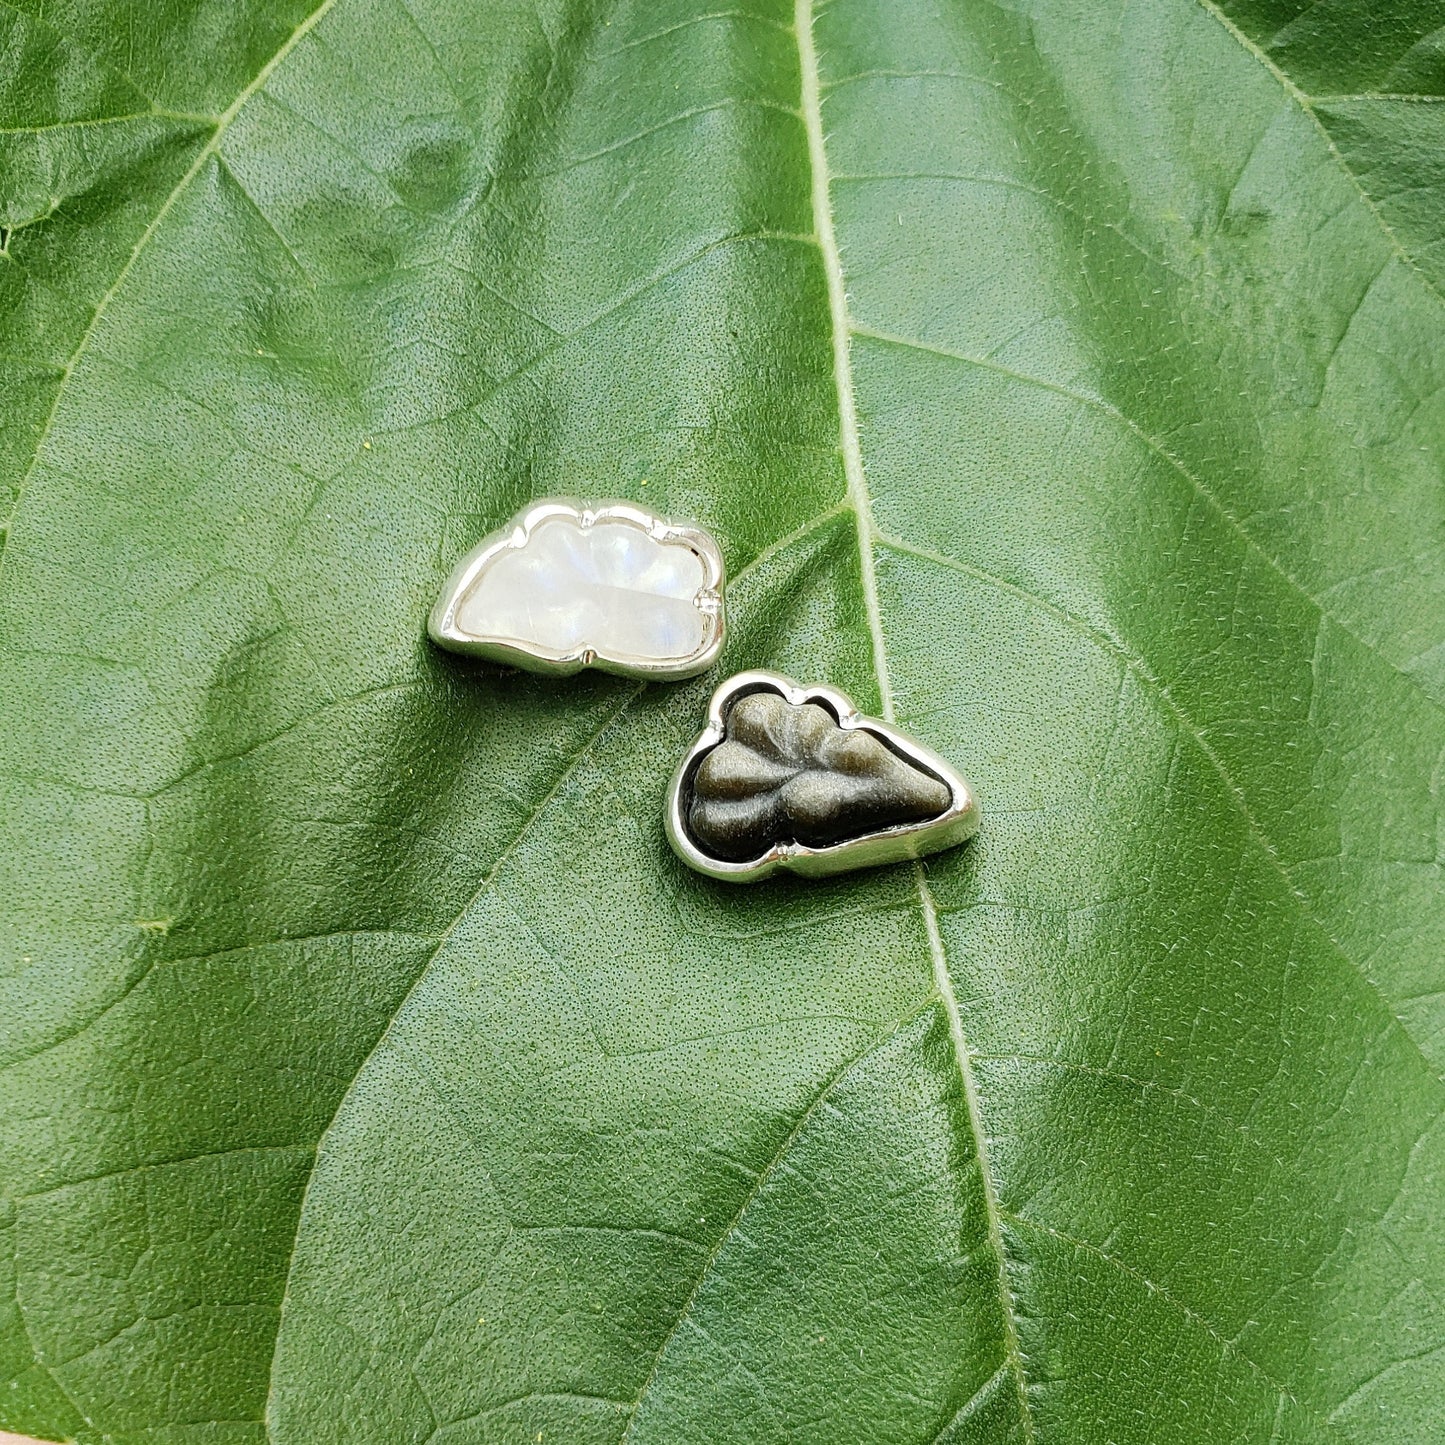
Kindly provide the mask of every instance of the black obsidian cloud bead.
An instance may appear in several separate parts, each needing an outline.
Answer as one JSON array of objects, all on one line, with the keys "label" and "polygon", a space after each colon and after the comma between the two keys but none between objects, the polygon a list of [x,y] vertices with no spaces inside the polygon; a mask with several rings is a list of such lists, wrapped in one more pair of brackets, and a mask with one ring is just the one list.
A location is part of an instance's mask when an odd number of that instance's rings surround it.
[{"label": "black obsidian cloud bead", "polygon": [[739,698],[727,713],[724,739],[705,755],[693,774],[686,824],[696,843],[715,858],[740,862],[757,857],[778,842],[797,842],[816,848],[848,841],[889,827],[928,821],[947,812],[953,797],[946,783],[909,763],[868,730],[842,728],[827,709],[816,703],[793,704],[776,692],[761,691]]}]

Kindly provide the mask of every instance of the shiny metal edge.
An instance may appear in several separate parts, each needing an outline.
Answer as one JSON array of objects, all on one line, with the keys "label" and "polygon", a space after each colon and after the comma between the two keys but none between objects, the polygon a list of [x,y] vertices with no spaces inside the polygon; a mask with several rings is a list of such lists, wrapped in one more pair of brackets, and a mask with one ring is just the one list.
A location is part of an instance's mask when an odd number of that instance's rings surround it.
[{"label": "shiny metal edge", "polygon": [[[980,815],[977,799],[962,776],[935,752],[886,722],[863,715],[843,692],[823,684],[804,686],[780,674],[758,669],[738,673],[716,689],[710,702],[707,723],[678,766],[669,786],[665,808],[665,830],[672,849],[685,864],[706,876],[731,883],[756,883],[781,870],[812,878],[921,857],[962,843],[979,831]],[[841,727],[869,730],[905,757],[938,777],[950,790],[953,800],[947,812],[925,822],[894,827],[817,849],[796,842],[776,845],[758,858],[739,863],[718,859],[702,851],[688,833],[683,816],[684,789],[691,772],[703,755],[724,739],[727,710],[738,697],[762,690],[776,691],[793,705],[819,701],[837,716]]]},{"label": "shiny metal edge", "polygon": [[[428,618],[428,633],[434,644],[451,651],[480,657],[546,676],[571,676],[586,668],[649,681],[682,680],[703,673],[715,663],[725,639],[724,561],[716,539],[699,527],[669,522],[637,504],[619,500],[590,501],[556,498],[535,502],[471,549],[457,562]],[[522,549],[540,524],[562,516],[585,528],[600,522],[619,521],[634,525],[665,545],[685,545],[698,555],[703,565],[703,586],[698,595],[703,621],[703,645],[688,657],[667,662],[612,655],[587,647],[562,655],[504,639],[479,637],[459,630],[454,619],[458,605],[479,575],[502,551]]]}]

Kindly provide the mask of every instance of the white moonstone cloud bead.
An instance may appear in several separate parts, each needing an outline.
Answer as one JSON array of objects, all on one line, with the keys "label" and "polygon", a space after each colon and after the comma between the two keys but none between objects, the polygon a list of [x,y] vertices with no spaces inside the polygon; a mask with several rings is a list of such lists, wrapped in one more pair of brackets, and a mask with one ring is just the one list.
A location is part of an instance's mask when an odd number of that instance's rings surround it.
[{"label": "white moonstone cloud bead", "polygon": [[586,647],[612,655],[660,661],[692,655],[702,643],[703,618],[694,601],[704,582],[701,558],[686,548],[661,544],[634,527],[619,523],[600,524],[584,532],[563,520],[551,520],[540,526],[524,549],[501,555],[482,575],[456,611],[458,627],[471,634],[512,640],[562,654]]},{"label": "white moonstone cloud bead", "polygon": [[587,665],[643,676],[687,676],[708,666],[721,643],[721,557],[713,540],[695,529],[675,527],[627,503],[581,507],[567,503],[544,503],[522,515],[512,529],[488,539],[463,560],[432,616],[431,636],[443,646],[484,654],[540,671],[573,671]]}]

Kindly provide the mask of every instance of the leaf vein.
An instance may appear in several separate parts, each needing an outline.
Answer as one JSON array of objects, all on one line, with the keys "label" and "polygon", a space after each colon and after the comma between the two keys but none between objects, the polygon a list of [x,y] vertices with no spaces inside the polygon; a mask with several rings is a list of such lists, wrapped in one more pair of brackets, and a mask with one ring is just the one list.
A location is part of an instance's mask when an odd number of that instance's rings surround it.
[{"label": "leaf vein", "polygon": [[1125,413],[1102,398],[980,357],[862,326],[853,325],[853,334],[879,343],[922,352],[992,372],[1053,393],[1105,415],[1127,430],[1188,483],[1202,502],[1238,535],[1248,550],[1277,574],[1291,589],[1405,681],[1437,711],[1445,712],[1445,705],[1425,691],[1418,679],[1383,653],[1314,595],[1274,556],[1224,504],[1162,441],[1152,435]]},{"label": "leaf vein", "polygon": [[1267,1371],[1194,1309],[1140,1271],[1098,1245],[1062,1230],[1005,1210],[1002,1215],[1017,1227],[1042,1233],[1099,1259],[1142,1286],[1150,1293],[1181,1314],[1215,1341],[1224,1352],[1243,1363],[1275,1392],[1296,1405],[1300,1403],[1291,1391],[1272,1377]]},{"label": "leaf vein", "polygon": [[[30,464],[18,482],[10,523],[14,527],[69,385],[108,308],[172,208],[218,152],[220,141],[249,100],[262,89],[276,69],[332,8],[337,0],[323,0],[294,30],[217,121],[213,133],[147,225],[107,290],[103,293],[66,364],[49,411],[38,435]],[[10,551],[8,546],[0,554],[0,580]]]},{"label": "leaf vein", "polygon": [[654,1382],[671,1343],[690,1316],[704,1285],[726,1245],[736,1233],[746,1213],[780,1167],[786,1155],[807,1124],[821,1109],[849,1072],[868,1058],[895,1032],[922,1010],[917,1010],[897,1023],[888,1033],[872,1039],[860,1050],[842,1061],[799,1115],[772,1155],[758,1171],[736,1210],[711,1248],[681,1309],[658,1348],[651,1367],[632,1403],[628,1421],[618,1444],[623,1445],[631,1438],[642,1402]]},{"label": "leaf vein", "polygon": [[1374,219],[1396,256],[1417,278],[1424,289],[1440,304],[1445,305],[1445,296],[1405,247],[1338,147],[1311,100],[1284,70],[1266,54],[1264,50],[1241,31],[1214,0],[1194,0],[1209,15],[1276,80],[1289,98],[1296,104],[1318,131],[1333,162],[1337,165]]},{"label": "leaf vein", "polygon": [[938,1445],[957,1426],[966,1423],[982,1409],[1001,1383],[1007,1379],[1010,1373],[1010,1361],[1005,1359],[994,1372],[959,1409],[955,1411],[932,1438],[930,1445]]},{"label": "leaf vein", "polygon": [[877,538],[881,545],[955,571],[1012,594],[1024,602],[1047,611],[1065,625],[1123,663],[1163,705],[1218,776],[1230,801],[1246,825],[1246,834],[1258,846],[1294,898],[1304,919],[1314,926],[1333,951],[1370,989],[1435,1081],[1441,1078],[1419,1043],[1407,1029],[1376,981],[1355,961],[1315,913],[1309,899],[1294,880],[1279,851],[1251,809],[1246,796],[1200,728],[1174,699],[1167,685],[1152,672],[1146,661],[1120,640],[1055,603],[1003,577],[950,556],[880,533]]},{"label": "leaf vein", "polygon": [[312,1146],[305,1144],[275,1144],[271,1145],[249,1145],[216,1149],[178,1157],[151,1161],[67,1180],[59,1184],[13,1196],[16,1202],[44,1198],[73,1188],[214,1159],[243,1155],[279,1153],[294,1153],[308,1155],[313,1152]]}]

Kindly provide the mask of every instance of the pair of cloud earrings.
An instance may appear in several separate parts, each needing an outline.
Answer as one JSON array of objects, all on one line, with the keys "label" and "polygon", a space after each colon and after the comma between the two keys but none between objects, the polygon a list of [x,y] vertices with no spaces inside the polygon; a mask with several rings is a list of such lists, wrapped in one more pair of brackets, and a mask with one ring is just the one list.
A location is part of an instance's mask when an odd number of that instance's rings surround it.
[{"label": "pair of cloud earrings", "polygon": [[[702,874],[732,882],[757,881],[780,869],[817,876],[933,853],[964,841],[978,829],[978,805],[963,778],[931,750],[885,722],[861,714],[843,693],[824,685],[804,686],[776,673],[755,670],[738,673],[715,690],[706,724],[673,776],[664,813],[667,836],[678,857]],[[534,504],[472,549],[456,566],[431,614],[428,631],[437,645],[535,672],[566,676],[588,667],[647,680],[681,680],[711,668],[725,640],[724,563],[716,540],[698,527],[673,524],[631,503],[554,500]]]}]

